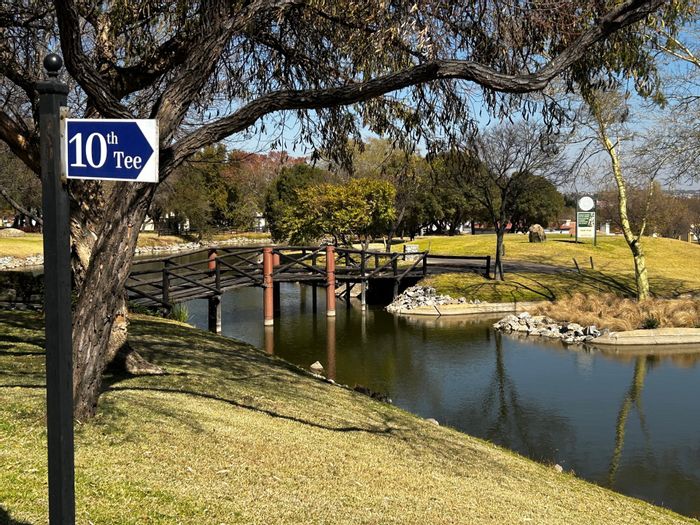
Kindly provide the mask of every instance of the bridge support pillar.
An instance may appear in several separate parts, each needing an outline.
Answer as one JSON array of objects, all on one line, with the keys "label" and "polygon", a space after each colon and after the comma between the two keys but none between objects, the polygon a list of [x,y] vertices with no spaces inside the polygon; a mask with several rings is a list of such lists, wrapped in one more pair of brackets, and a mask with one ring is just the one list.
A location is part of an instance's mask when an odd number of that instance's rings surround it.
[{"label": "bridge support pillar", "polygon": [[[281,309],[281,299],[280,282],[273,282],[273,315],[276,319],[280,317]],[[273,253],[273,268],[280,267],[280,255],[277,253]]]},{"label": "bridge support pillar", "polygon": [[264,350],[266,354],[270,355],[274,355],[274,326],[264,326]]},{"label": "bridge support pillar", "polygon": [[263,301],[264,323],[265,326],[272,326],[274,323],[274,301],[273,280],[272,276],[273,270],[273,255],[271,247],[265,247],[263,250]]},{"label": "bridge support pillar", "polygon": [[336,380],[336,321],[334,317],[328,317],[327,321],[326,338],[327,361],[326,364],[326,377],[329,379]]},{"label": "bridge support pillar", "polygon": [[326,292],[326,313],[327,317],[334,317],[336,314],[335,303],[336,299],[335,292],[335,286],[336,282],[335,275],[335,247],[329,244],[326,248],[326,271],[327,275]]},{"label": "bridge support pillar", "polygon": [[318,287],[316,283],[312,283],[312,309],[313,313],[317,313],[317,289]]},{"label": "bridge support pillar", "polygon": [[221,295],[216,295],[208,298],[208,330],[213,333],[220,334],[222,329],[221,310]]},{"label": "bridge support pillar", "polygon": [[215,271],[217,267],[217,262],[216,260],[218,255],[216,250],[217,249],[213,248],[208,250],[208,267],[209,271]]},{"label": "bridge support pillar", "polygon": [[360,255],[361,258],[360,263],[361,283],[360,281],[361,291],[360,295],[361,301],[361,310],[366,310],[367,306],[366,302],[366,298],[367,280],[365,279],[366,271],[366,263],[367,259],[364,249]]}]

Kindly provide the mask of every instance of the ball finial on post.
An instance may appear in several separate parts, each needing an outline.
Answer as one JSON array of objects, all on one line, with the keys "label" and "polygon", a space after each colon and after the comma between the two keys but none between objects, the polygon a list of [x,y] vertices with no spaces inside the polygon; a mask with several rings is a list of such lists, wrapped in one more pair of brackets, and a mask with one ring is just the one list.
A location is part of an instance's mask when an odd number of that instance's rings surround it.
[{"label": "ball finial on post", "polygon": [[61,56],[55,53],[51,53],[45,56],[43,61],[43,65],[47,72],[50,77],[57,77],[59,72],[63,65],[63,61]]}]

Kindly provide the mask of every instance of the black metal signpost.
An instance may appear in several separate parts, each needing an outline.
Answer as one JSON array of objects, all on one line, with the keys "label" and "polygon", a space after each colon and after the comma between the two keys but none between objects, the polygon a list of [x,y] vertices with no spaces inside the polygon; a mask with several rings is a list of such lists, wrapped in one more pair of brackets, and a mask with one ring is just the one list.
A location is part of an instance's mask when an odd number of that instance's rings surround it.
[{"label": "black metal signpost", "polygon": [[71,266],[70,258],[69,199],[62,173],[60,108],[67,105],[68,86],[58,80],[58,73],[62,66],[62,58],[52,53],[43,60],[50,79],[38,83],[37,88],[40,95],[40,150],[43,202],[44,227],[43,232],[44,255],[46,361],[48,463],[49,505],[49,524],[54,525],[71,525],[75,523],[72,364]]}]

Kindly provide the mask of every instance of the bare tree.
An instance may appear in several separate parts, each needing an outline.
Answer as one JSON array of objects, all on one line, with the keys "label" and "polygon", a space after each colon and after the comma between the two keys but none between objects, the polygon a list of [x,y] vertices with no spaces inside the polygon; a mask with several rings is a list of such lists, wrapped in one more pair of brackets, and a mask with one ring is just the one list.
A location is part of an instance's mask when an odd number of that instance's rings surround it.
[{"label": "bare tree", "polygon": [[[439,127],[462,133],[474,129],[469,100],[478,88],[491,111],[506,114],[521,103],[523,94],[540,90],[561,74],[568,85],[588,84],[595,74],[623,69],[642,78],[654,69],[636,22],[674,26],[678,11],[661,0],[628,0],[613,6],[596,0],[522,4],[497,0],[480,0],[468,3],[444,0],[427,0],[419,5],[398,0],[389,9],[384,1],[330,0],[240,0],[111,2],[99,0],[8,0],[0,5],[0,137],[34,172],[39,172],[36,84],[41,75],[41,58],[59,44],[73,88],[70,104],[73,115],[110,118],[152,117],[159,120],[160,176],[163,181],[195,151],[232,135],[277,125],[268,115],[291,112],[299,123],[299,141],[315,141],[340,157],[349,135],[358,137],[363,125],[407,143]],[[157,186],[73,182],[70,187],[72,202],[72,237],[77,298],[74,313],[74,393],[76,418],[86,419],[95,413],[103,369],[125,342],[127,321],[123,292],[139,230]],[[621,62],[619,56],[638,58]]]},{"label": "bare tree", "polygon": [[481,205],[488,215],[496,231],[496,251],[494,271],[496,279],[503,280],[503,244],[505,232],[515,213],[518,200],[530,190],[529,184],[532,176],[542,176],[559,183],[567,179],[572,170],[565,162],[564,145],[568,137],[564,135],[555,135],[548,131],[545,125],[522,121],[514,123],[504,123],[479,135],[472,142],[468,153],[480,164],[476,168],[467,171],[473,198]]}]

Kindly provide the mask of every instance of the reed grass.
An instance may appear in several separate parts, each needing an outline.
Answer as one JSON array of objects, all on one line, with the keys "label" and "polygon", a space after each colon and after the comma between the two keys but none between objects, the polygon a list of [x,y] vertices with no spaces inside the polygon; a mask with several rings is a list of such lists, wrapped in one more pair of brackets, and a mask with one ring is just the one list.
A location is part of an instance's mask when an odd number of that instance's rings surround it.
[{"label": "reed grass", "polygon": [[639,302],[611,294],[587,294],[577,293],[551,303],[543,303],[536,308],[536,313],[558,319],[585,325],[591,325],[616,331],[621,331],[645,328],[700,327],[700,299],[651,299]]}]

